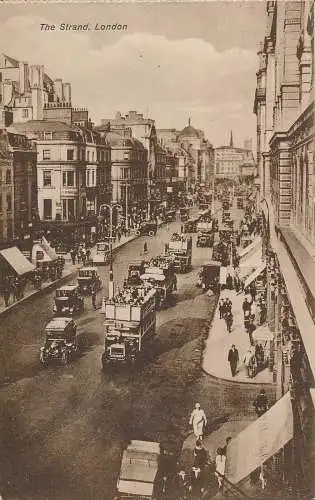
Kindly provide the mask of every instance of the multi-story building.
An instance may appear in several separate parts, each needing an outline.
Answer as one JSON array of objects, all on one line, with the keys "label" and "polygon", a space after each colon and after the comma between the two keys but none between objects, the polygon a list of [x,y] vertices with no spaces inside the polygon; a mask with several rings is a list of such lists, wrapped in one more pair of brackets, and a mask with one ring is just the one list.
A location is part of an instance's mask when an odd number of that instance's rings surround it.
[{"label": "multi-story building", "polygon": [[[250,175],[254,174],[256,169],[253,153],[251,149],[246,149],[234,147],[232,131],[231,133],[229,145],[215,148],[215,177],[219,179],[236,179],[240,176],[244,175],[247,176],[250,171]],[[240,168],[244,165],[246,165],[246,169]]]},{"label": "multi-story building", "polygon": [[267,30],[264,40],[260,47],[254,108],[257,119],[257,160],[260,178],[260,198],[265,224],[264,244],[267,268],[268,322],[274,333],[275,351],[275,379],[279,401],[289,397],[290,405],[285,435],[278,447],[274,448],[271,460],[278,465],[279,489],[286,493],[291,492],[291,498],[313,498],[315,494],[315,413],[314,409],[315,393],[315,290],[314,286],[315,280],[315,183],[313,157],[314,147],[314,118],[313,91],[314,59],[314,1],[303,0],[294,2],[266,1]]},{"label": "multi-story building", "polygon": [[214,152],[212,144],[205,138],[204,132],[191,126],[191,121],[189,118],[188,126],[179,132],[177,139],[178,144],[184,148],[189,154],[193,160],[191,177],[192,179],[192,184],[197,185],[212,185],[214,169]]},{"label": "multi-story building", "polygon": [[[186,188],[190,188],[198,184],[203,184],[212,185],[214,170],[214,149],[210,142],[206,139],[203,131],[192,127],[190,119],[188,125],[181,132],[174,129],[158,129],[157,133],[160,144],[168,149],[178,156],[178,161],[180,165],[179,170],[178,177],[182,179],[182,183]],[[186,176],[184,179],[182,175]]]},{"label": "multi-story building", "polygon": [[8,106],[13,110],[13,122],[22,122],[30,120],[42,120],[44,115],[43,111],[44,105],[51,102],[66,103],[71,102],[71,84],[65,83],[60,79],[53,80],[45,73],[43,65],[30,65],[26,62],[18,60],[3,54],[0,57],[0,105]]},{"label": "multi-story building", "polygon": [[38,209],[43,228],[51,230],[55,228],[62,229],[69,232],[88,234],[91,226],[96,224],[95,220],[88,217],[88,211],[92,215],[97,215],[99,205],[110,200],[111,191],[110,186],[110,151],[108,143],[96,132],[90,129],[68,124],[64,122],[43,120],[34,120],[25,123],[15,124],[15,128],[32,137],[36,140],[37,147]]},{"label": "multi-story building", "polygon": [[14,239],[29,237],[32,231],[32,227],[37,218],[37,175],[36,162],[37,156],[36,149],[36,145],[24,135],[19,133],[15,130],[8,126],[12,120],[12,113],[8,110],[2,107],[1,111],[0,132],[0,242],[11,241]]},{"label": "multi-story building", "polygon": [[96,127],[97,131],[105,138],[111,149],[111,171],[112,193],[112,201],[121,205],[125,215],[128,220],[131,215],[137,211],[148,211],[148,153],[142,142],[132,136],[132,132],[130,128],[123,127],[120,131],[111,131],[107,124]]}]

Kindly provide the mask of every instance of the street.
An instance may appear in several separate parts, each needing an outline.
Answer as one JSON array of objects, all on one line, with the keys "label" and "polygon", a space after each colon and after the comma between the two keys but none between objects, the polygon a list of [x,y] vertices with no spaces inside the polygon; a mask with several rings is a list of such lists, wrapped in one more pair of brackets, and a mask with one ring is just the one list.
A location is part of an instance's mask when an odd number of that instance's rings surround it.
[{"label": "street", "polygon": [[[212,313],[216,305],[216,297],[203,294],[195,285],[200,264],[212,257],[208,248],[196,248],[194,235],[192,272],[178,276],[178,289],[170,306],[157,313],[157,335],[150,348],[150,360],[137,372],[117,371],[104,374],[101,369],[101,357],[103,348],[102,314],[92,309],[91,297],[85,299],[85,312],[77,318],[81,351],[80,356],[67,367],[53,366],[43,369],[39,363],[39,349],[42,344],[44,327],[52,316],[53,290],[41,295],[8,314],[0,327],[1,336],[6,339],[1,348],[1,401],[0,410],[1,428],[5,430],[1,438],[0,452],[3,459],[0,475],[0,486],[9,499],[63,500],[94,499],[111,499],[114,492],[123,448],[130,439],[139,439],[159,441],[172,452],[179,453],[182,442],[189,433],[188,416],[198,397],[209,416],[210,427],[233,414],[240,414],[250,403],[256,388],[234,384],[213,379],[201,372],[201,360],[204,340],[207,336]],[[114,278],[117,286],[121,286],[127,273],[128,261],[141,257],[144,241],[148,243],[149,256],[161,254],[172,233],[180,230],[180,222],[159,229],[157,236],[152,238],[141,237],[121,249],[114,257]],[[107,294],[108,266],[99,268],[104,287],[98,297],[99,303],[103,294]]]}]

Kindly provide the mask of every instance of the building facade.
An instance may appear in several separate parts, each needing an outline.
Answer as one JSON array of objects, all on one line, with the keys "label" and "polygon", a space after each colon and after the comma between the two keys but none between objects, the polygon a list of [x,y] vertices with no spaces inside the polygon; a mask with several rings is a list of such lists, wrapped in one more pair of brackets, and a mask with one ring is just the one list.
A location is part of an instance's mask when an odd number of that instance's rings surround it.
[{"label": "building facade", "polygon": [[256,167],[252,150],[248,149],[234,147],[232,131],[231,133],[229,145],[216,148],[214,153],[215,159],[214,158],[215,166],[215,177],[219,179],[233,179],[235,180],[239,177],[251,175],[256,172]]},{"label": "building facade", "polygon": [[96,132],[85,128],[56,121],[41,120],[15,124],[16,128],[36,140],[37,148],[37,172],[38,206],[39,217],[42,222],[42,227],[52,229],[60,226],[76,228],[95,225],[96,221],[92,219],[97,215],[100,204],[109,201],[111,196],[111,172],[110,149],[108,143]]},{"label": "building facade", "polygon": [[119,131],[108,131],[108,125],[97,127],[98,132],[105,138],[111,149],[111,172],[112,194],[112,201],[121,205],[123,210],[124,216],[128,219],[138,211],[148,212],[148,152],[142,143],[133,137],[131,129],[124,128]]},{"label": "building facade", "polygon": [[19,133],[13,129],[4,127],[0,125],[0,242],[11,241],[17,238],[21,238],[30,237],[33,225],[37,219],[37,173],[36,162],[37,158],[36,145],[24,135]]},{"label": "building facade", "polygon": [[293,439],[279,452],[280,476],[293,493],[293,498],[312,498],[315,493],[315,443],[314,438],[315,360],[315,248],[314,244],[315,216],[314,188],[315,184],[313,159],[314,141],[313,77],[314,69],[314,2],[303,0],[299,2],[267,1],[266,6],[266,34],[258,52],[259,60],[254,106],[254,111],[257,117],[257,160],[260,179],[260,199],[265,225],[264,239],[267,267],[268,320],[273,329],[275,338],[275,379],[279,399],[289,392],[293,410]]},{"label": "building facade", "polygon": [[4,54],[0,54],[0,105],[8,106],[13,110],[13,122],[23,122],[31,120],[42,120],[44,115],[43,109],[45,104],[54,102],[57,103],[71,103],[71,84],[62,82],[62,79],[52,79],[46,74],[42,65],[30,65],[26,62],[17,60]]}]

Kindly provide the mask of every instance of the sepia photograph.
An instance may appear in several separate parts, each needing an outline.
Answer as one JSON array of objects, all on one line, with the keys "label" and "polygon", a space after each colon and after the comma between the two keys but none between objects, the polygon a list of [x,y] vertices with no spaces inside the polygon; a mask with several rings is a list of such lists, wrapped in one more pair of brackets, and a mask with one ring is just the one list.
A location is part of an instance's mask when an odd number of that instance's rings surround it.
[{"label": "sepia photograph", "polygon": [[0,0],[0,500],[315,500],[315,228],[314,103],[314,0],[97,1],[38,1]]}]

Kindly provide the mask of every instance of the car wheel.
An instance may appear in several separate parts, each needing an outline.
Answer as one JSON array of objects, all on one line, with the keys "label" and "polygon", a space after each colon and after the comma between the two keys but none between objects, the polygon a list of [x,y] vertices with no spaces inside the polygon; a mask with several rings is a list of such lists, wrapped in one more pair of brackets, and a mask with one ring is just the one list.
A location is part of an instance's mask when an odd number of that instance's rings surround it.
[{"label": "car wheel", "polygon": [[149,236],[152,237],[154,236],[154,231],[149,231]]},{"label": "car wheel", "polygon": [[138,229],[135,233],[138,237],[141,233]]}]

